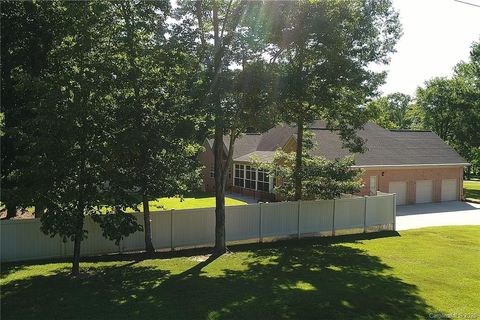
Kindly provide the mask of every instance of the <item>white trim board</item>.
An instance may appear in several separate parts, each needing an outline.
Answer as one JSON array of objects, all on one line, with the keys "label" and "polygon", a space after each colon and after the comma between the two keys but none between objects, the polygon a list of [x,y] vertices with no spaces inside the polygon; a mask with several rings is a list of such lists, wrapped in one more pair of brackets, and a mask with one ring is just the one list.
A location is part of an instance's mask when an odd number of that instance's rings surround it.
[{"label": "white trim board", "polygon": [[436,168],[440,167],[443,168],[447,168],[451,167],[452,168],[469,166],[471,164],[467,163],[452,163],[448,164],[422,164],[388,165],[355,165],[351,167],[353,168],[376,169],[380,170],[383,169],[414,169],[418,168],[422,169],[429,168]]}]

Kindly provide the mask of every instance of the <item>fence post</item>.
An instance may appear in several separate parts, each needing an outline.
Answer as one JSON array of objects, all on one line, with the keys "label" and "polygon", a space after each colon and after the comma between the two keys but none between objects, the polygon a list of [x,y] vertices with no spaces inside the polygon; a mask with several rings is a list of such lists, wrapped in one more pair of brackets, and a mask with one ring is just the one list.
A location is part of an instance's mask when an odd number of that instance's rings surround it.
[{"label": "fence post", "polygon": [[174,251],[174,230],[173,215],[174,209],[171,209],[170,212],[170,243],[171,251]]},{"label": "fence post", "polygon": [[396,231],[396,195],[394,192],[393,197],[393,231]]},{"label": "fence post", "polygon": [[301,238],[300,237],[300,218],[301,204],[301,200],[298,200],[297,213],[297,239]]},{"label": "fence post", "polygon": [[368,232],[367,231],[367,220],[366,222],[367,216],[367,196],[364,196],[365,201],[364,204],[364,233]]},{"label": "fence post", "polygon": [[332,218],[333,216],[332,221],[332,236],[335,236],[335,215],[336,207],[335,202],[336,204],[336,199],[333,199],[333,209]]},{"label": "fence post", "polygon": [[263,211],[262,204],[260,201],[259,206],[259,242],[261,243],[263,242],[262,235],[262,215]]}]

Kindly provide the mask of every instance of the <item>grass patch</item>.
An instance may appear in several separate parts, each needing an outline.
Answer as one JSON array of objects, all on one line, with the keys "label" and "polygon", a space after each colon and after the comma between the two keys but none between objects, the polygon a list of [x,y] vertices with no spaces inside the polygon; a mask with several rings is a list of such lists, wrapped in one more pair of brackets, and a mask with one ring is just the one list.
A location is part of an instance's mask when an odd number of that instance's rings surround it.
[{"label": "grass patch", "polygon": [[167,258],[161,255],[148,259],[142,259],[136,254],[90,260],[81,264],[83,275],[74,280],[68,276],[70,263],[52,263],[3,265],[1,272],[1,319],[105,319],[130,319],[134,318],[157,319],[364,319],[426,319],[432,314],[480,314],[480,280],[478,276],[480,256],[480,226],[443,227],[384,233],[333,238],[323,238],[231,247],[233,253],[205,261],[205,256],[190,256]]},{"label": "grass patch", "polygon": [[463,185],[464,187],[464,197],[467,198],[475,199],[480,201],[480,181],[464,181]]},{"label": "grass patch", "polygon": [[[183,198],[183,201],[181,201],[180,197],[166,198],[161,198],[154,201],[149,201],[150,211],[169,210],[173,209],[180,210],[185,209],[204,208],[215,207],[215,197],[208,195],[195,195],[193,196],[188,196]],[[247,203],[242,201],[226,197],[225,198],[225,205],[227,206],[246,205]],[[141,209],[141,206],[138,207]]]},{"label": "grass patch", "polygon": [[[215,197],[210,193],[200,192],[185,196],[182,202],[180,197],[169,197],[159,198],[155,200],[149,202],[150,211],[154,211],[169,210],[173,209],[178,210],[188,209],[205,208],[215,207]],[[247,203],[243,201],[227,197],[225,197],[225,205],[230,206],[247,205]],[[33,206],[25,209],[25,213],[33,216],[34,210]],[[140,212],[143,212],[143,206],[140,204],[137,207]],[[135,212],[135,210],[130,208],[125,211],[130,213]],[[100,211],[104,213],[108,210],[104,208]],[[0,202],[0,210],[1,208],[1,204]]]}]

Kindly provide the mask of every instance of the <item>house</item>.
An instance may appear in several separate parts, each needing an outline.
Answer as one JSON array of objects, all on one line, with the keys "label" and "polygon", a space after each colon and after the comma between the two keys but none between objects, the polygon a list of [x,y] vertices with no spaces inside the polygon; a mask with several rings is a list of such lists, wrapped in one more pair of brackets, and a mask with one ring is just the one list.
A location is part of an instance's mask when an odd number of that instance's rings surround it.
[{"label": "house", "polygon": [[[367,151],[362,154],[354,154],[355,167],[364,169],[363,179],[364,185],[360,192],[361,195],[375,194],[377,191],[397,193],[397,205],[420,203],[461,200],[463,196],[463,170],[468,163],[434,133],[429,131],[401,130],[388,130],[372,123],[367,123],[362,130],[358,131],[358,135],[365,139]],[[279,125],[262,134],[247,134],[239,138],[235,144],[233,156],[233,164],[228,176],[227,190],[252,196],[264,200],[273,200],[275,196],[273,191],[274,179],[265,172],[256,168],[252,163],[252,159],[268,162],[272,160],[276,149],[280,148],[287,152],[296,151],[296,128],[285,125]],[[313,154],[323,156],[331,160],[349,155],[349,151],[344,149],[337,133],[327,129],[322,121],[315,121],[310,127],[317,147]],[[203,173],[205,190],[212,191],[214,186],[212,140],[207,140],[205,144],[206,150],[201,155],[201,160],[205,167]],[[224,143],[227,151],[229,138],[225,136]]]}]

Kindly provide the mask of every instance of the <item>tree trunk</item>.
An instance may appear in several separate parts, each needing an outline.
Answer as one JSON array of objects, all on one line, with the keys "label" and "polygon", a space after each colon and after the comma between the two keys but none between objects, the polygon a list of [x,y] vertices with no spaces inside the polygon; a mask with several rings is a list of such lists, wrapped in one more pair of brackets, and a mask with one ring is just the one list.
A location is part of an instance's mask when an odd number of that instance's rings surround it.
[{"label": "tree trunk", "polygon": [[303,146],[304,121],[300,114],[297,121],[297,141],[296,150],[295,173],[295,189],[294,200],[301,200],[302,196],[302,179],[301,174],[302,168]]},{"label": "tree trunk", "polygon": [[7,212],[6,219],[10,219],[16,217],[17,209],[16,205],[15,204],[7,203],[6,206]]},{"label": "tree trunk", "polygon": [[84,220],[83,209],[82,212],[79,212],[77,218],[76,231],[74,239],[74,245],[73,258],[71,275],[74,276],[78,276],[80,272],[79,264],[80,262],[80,254],[81,244],[83,233],[83,228]]},{"label": "tree trunk", "polygon": [[214,253],[220,255],[226,252],[225,220],[225,179],[223,179],[223,172],[222,165],[224,151],[223,146],[223,128],[221,124],[221,120],[216,119],[215,123],[214,146],[214,168],[215,190],[216,203],[215,214],[216,219],[215,228],[215,242]]},{"label": "tree trunk", "polygon": [[145,246],[145,251],[149,254],[154,254],[155,250],[152,242],[151,225],[150,214],[149,207],[148,198],[145,193],[142,196],[143,209],[144,217],[144,224]]}]

